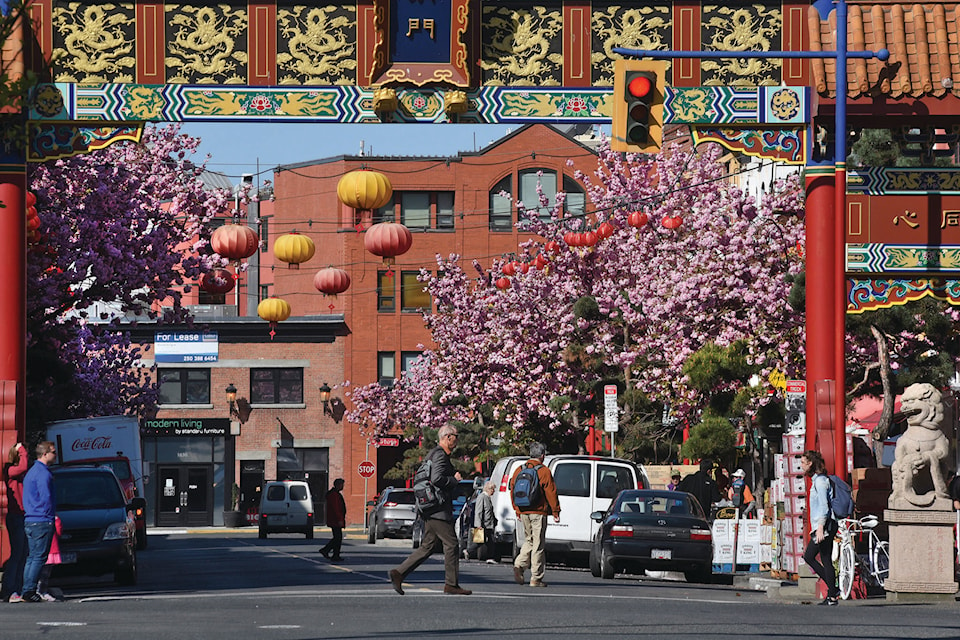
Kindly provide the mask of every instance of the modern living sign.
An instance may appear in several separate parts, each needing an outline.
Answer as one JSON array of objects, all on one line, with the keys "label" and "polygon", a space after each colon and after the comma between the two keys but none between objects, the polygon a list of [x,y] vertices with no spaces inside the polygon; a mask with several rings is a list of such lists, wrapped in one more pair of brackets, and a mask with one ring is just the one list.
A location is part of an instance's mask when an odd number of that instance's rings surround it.
[{"label": "modern living sign", "polygon": [[155,363],[209,363],[218,361],[218,332],[156,332],[154,341]]},{"label": "modern living sign", "polygon": [[226,436],[229,430],[230,422],[228,418],[174,418],[172,419],[162,419],[142,420],[141,425],[141,435],[145,437],[221,437]]}]

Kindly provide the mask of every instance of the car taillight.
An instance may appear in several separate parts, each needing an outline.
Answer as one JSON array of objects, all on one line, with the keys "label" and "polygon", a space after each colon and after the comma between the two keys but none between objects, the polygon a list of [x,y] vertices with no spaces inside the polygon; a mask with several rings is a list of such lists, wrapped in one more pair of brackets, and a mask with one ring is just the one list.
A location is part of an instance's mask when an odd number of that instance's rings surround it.
[{"label": "car taillight", "polygon": [[387,502],[382,506],[387,507],[394,507],[398,506],[398,503],[396,502]]},{"label": "car taillight", "polygon": [[499,491],[502,492],[506,492],[508,489],[508,477],[506,473],[505,473],[502,479],[501,486],[500,484]]},{"label": "car taillight", "polygon": [[610,531],[610,537],[633,537],[633,527],[626,525],[614,525]]},{"label": "car taillight", "polygon": [[691,530],[690,535],[691,540],[711,540],[711,532],[708,530]]}]

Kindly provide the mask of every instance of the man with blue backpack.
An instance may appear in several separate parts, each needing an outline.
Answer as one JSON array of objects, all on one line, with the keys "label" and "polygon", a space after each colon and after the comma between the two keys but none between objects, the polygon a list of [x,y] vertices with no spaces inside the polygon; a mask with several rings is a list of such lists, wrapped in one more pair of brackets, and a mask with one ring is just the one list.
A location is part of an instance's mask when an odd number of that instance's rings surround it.
[{"label": "man with blue backpack", "polygon": [[545,568],[545,541],[548,516],[553,515],[555,524],[559,522],[560,508],[557,490],[550,470],[543,463],[547,448],[541,443],[535,442],[529,446],[530,459],[518,468],[514,473],[509,484],[513,506],[524,532],[524,542],[514,562],[514,576],[517,583],[523,585],[525,570],[529,567],[531,571],[530,587],[547,587],[543,579]]}]

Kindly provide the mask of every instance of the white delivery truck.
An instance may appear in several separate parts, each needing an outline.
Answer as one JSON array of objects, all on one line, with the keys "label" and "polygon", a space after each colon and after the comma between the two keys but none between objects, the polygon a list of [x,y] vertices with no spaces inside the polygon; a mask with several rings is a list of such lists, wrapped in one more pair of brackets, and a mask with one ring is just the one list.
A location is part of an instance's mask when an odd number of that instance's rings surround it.
[{"label": "white delivery truck", "polygon": [[[145,497],[140,429],[138,418],[129,416],[106,416],[89,418],[58,421],[47,424],[46,439],[55,443],[57,450],[57,463],[61,465],[93,465],[110,467],[117,476],[124,490],[128,504],[136,496]],[[137,545],[140,550],[147,546],[145,523],[145,514],[141,508],[135,515]]]}]

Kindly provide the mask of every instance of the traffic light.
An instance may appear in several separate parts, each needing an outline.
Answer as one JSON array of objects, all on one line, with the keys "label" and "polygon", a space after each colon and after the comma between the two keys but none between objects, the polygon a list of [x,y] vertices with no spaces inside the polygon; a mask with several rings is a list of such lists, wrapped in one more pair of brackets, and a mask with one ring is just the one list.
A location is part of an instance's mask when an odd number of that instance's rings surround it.
[{"label": "traffic light", "polygon": [[662,61],[646,61],[618,60],[615,64],[615,80],[613,102],[611,149],[618,151],[656,153],[660,151],[662,143],[664,89],[666,63]]}]

